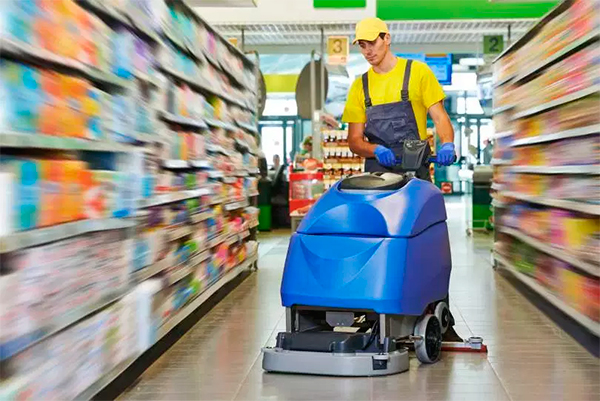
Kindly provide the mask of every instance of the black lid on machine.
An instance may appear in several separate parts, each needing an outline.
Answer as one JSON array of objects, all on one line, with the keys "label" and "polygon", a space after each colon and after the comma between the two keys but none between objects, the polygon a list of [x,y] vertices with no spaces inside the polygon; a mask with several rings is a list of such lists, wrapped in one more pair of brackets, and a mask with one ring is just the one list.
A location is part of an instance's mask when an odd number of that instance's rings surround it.
[{"label": "black lid on machine", "polygon": [[406,175],[400,174],[376,172],[377,173],[367,173],[348,177],[342,180],[339,187],[340,190],[375,190],[382,191],[397,190],[403,187],[410,180]]}]

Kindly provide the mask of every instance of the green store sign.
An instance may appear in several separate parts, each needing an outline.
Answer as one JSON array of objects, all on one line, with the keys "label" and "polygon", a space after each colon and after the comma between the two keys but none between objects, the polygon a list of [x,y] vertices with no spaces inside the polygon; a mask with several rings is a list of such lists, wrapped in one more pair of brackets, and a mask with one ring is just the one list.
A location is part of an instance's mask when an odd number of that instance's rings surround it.
[{"label": "green store sign", "polygon": [[383,20],[440,20],[463,19],[495,19],[518,18],[540,18],[559,2],[555,1],[525,1],[493,2],[489,0],[376,0],[376,15]]},{"label": "green store sign", "polygon": [[[384,20],[439,20],[462,19],[494,19],[517,18],[538,18],[542,16],[558,3],[558,0],[541,1],[537,0],[524,0],[504,1],[500,2],[496,0],[375,0],[376,4],[376,16]],[[365,8],[367,0],[313,0],[314,8],[321,9],[327,8],[334,9]]]}]

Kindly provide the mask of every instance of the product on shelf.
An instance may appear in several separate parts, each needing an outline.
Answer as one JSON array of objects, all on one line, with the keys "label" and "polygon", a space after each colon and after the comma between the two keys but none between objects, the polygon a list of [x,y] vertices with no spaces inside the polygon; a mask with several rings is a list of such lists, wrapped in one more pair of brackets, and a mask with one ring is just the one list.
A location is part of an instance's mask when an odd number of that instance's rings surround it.
[{"label": "product on shelf", "polygon": [[554,199],[561,199],[592,203],[600,199],[600,184],[597,178],[593,176],[561,175],[513,174],[507,174],[503,177],[495,181],[505,183],[507,190],[532,196],[544,197]]},{"label": "product on shelf", "polygon": [[600,142],[596,136],[589,136],[587,137],[571,138],[544,144],[517,147],[513,149],[514,154],[513,156],[514,164],[518,165],[541,166],[559,166],[596,165],[600,159]]}]

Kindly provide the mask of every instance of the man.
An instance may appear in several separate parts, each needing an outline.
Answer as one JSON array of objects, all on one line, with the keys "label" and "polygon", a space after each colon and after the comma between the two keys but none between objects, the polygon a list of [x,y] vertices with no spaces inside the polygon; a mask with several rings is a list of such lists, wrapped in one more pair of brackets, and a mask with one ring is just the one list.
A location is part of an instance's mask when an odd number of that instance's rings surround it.
[{"label": "man", "polygon": [[[357,24],[353,44],[358,44],[363,55],[372,67],[367,73],[355,80],[350,89],[342,119],[343,122],[349,123],[349,133],[348,140],[351,151],[365,158],[365,172],[378,172],[395,171],[396,157],[400,153],[404,139],[427,139],[427,112],[431,116],[442,145],[437,154],[438,162],[443,165],[451,165],[455,156],[453,127],[443,105],[445,95],[441,86],[428,66],[421,62],[403,59],[395,56],[391,51],[391,37],[386,24],[378,18],[367,18]],[[416,172],[418,178],[430,180],[429,168],[424,166]]]},{"label": "man", "polygon": [[[454,130],[443,104],[445,97],[443,90],[430,68],[426,64],[397,57],[391,53],[391,37],[386,24],[378,18],[368,18],[357,23],[353,44],[358,43],[362,54],[372,67],[369,71],[354,81],[350,89],[342,119],[349,124],[348,140],[351,151],[365,158],[365,172],[401,171],[395,167],[397,155],[401,152],[404,140],[411,139],[428,140],[427,113],[431,116],[442,145],[437,153],[438,164],[451,165],[455,159]],[[445,341],[463,341],[453,329],[454,319],[450,313],[450,327],[443,337]],[[424,164],[416,173],[417,178],[431,181],[429,166]]]}]

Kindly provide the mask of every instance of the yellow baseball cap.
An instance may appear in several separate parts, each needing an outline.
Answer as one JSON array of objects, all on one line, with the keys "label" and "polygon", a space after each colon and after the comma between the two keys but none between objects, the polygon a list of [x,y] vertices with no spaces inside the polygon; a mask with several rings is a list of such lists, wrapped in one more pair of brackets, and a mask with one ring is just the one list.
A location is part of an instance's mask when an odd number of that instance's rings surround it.
[{"label": "yellow baseball cap", "polygon": [[377,38],[380,33],[389,33],[388,27],[385,22],[378,18],[367,18],[362,20],[356,25],[355,34],[355,38],[352,43],[355,44],[360,40],[373,41]]}]

